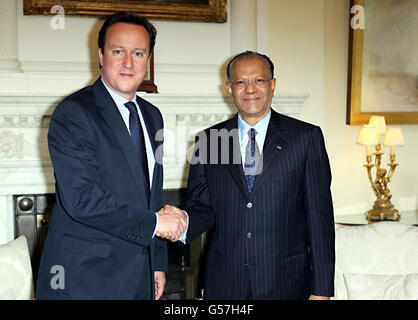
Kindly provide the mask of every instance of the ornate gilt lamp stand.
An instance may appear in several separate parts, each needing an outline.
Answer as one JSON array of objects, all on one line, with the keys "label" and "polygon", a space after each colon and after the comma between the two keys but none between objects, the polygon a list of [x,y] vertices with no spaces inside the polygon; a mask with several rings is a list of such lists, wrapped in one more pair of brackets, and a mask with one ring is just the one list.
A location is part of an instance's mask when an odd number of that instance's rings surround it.
[{"label": "ornate gilt lamp stand", "polygon": [[[370,124],[372,121],[367,125],[362,127],[359,136],[357,143],[359,144],[366,145],[366,163],[364,166],[367,170],[368,178],[371,184],[372,189],[376,195],[376,199],[372,208],[367,211],[367,220],[399,220],[400,216],[399,212],[390,201],[392,194],[388,186],[393,176],[398,163],[395,163],[395,145],[403,145],[403,138],[401,129],[397,128],[388,128],[386,131],[386,126],[384,127],[385,131],[385,135],[384,146],[391,146],[390,163],[388,164],[389,170],[382,167],[381,163],[383,152],[381,152],[380,135],[377,127]],[[371,146],[376,145],[376,152],[371,153]],[[372,169],[376,166],[375,178],[372,177]],[[374,164],[371,162],[374,156]]]}]

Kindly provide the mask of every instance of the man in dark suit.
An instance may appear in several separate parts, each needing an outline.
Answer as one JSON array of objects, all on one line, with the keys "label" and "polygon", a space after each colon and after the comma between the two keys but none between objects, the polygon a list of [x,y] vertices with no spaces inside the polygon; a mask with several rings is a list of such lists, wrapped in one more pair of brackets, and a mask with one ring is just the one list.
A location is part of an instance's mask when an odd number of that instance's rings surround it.
[{"label": "man in dark suit", "polygon": [[[204,295],[206,299],[323,299],[333,296],[334,268],[334,231],[333,208],[330,190],[331,172],[322,134],[319,127],[282,115],[270,109],[276,83],[273,64],[267,56],[252,52],[245,52],[233,58],[229,64],[227,90],[238,108],[238,114],[231,119],[209,128],[197,136],[194,157],[191,162],[188,180],[188,200],[185,210],[190,218],[186,239],[188,243],[207,230],[213,228],[212,240],[206,261]],[[174,207],[165,212],[177,211]]]},{"label": "man in dark suit", "polygon": [[169,232],[177,236],[184,231],[185,224],[178,215],[162,214],[162,187],[163,179],[162,156],[162,135],[163,121],[160,111],[154,106],[136,95],[136,90],[144,79],[155,42],[156,30],[146,18],[126,13],[111,15],[104,23],[98,38],[101,76],[95,83],[69,96],[58,105],[52,115],[48,135],[48,143],[56,179],[56,203],[53,209],[47,238],[43,249],[36,291],[37,299],[159,299],[163,293],[167,268],[167,250],[165,240],[155,238],[156,233]]}]

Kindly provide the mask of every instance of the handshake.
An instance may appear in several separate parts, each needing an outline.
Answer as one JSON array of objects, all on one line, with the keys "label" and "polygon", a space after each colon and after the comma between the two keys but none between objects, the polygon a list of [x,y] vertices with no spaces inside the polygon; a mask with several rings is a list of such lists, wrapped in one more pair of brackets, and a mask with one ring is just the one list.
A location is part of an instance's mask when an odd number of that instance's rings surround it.
[{"label": "handshake", "polygon": [[157,212],[158,216],[158,223],[156,232],[156,236],[163,238],[168,239],[174,242],[179,240],[182,234],[187,228],[187,215],[180,209],[174,206],[166,205]]}]

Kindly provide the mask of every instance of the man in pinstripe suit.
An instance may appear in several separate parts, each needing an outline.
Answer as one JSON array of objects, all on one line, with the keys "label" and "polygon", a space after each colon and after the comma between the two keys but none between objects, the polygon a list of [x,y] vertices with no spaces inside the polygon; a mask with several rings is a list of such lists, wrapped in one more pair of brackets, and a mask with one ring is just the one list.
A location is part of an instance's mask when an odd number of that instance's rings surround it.
[{"label": "man in pinstripe suit", "polygon": [[216,125],[198,135],[188,178],[188,200],[185,210],[190,217],[186,240],[190,242],[206,230],[213,228],[213,236],[207,259],[204,294],[206,299],[326,299],[333,295],[335,255],[334,250],[334,225],[332,200],[330,191],[331,173],[322,133],[319,127],[282,115],[270,109],[276,83],[273,64],[267,56],[247,51],[233,58],[229,64],[227,90],[238,108],[238,114],[231,119]]}]

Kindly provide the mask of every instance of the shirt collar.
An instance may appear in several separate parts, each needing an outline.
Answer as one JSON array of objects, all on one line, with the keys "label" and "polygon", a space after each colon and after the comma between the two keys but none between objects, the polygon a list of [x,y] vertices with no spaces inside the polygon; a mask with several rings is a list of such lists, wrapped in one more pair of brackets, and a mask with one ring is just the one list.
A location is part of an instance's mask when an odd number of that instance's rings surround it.
[{"label": "shirt collar", "polygon": [[118,107],[122,106],[129,101],[131,101],[135,103],[135,105],[137,105],[135,97],[133,100],[129,100],[119,95],[112,90],[105,82],[101,76],[101,79],[105,87],[111,96]]},{"label": "shirt collar", "polygon": [[267,131],[268,126],[271,116],[271,110],[269,110],[269,111],[265,117],[259,121],[253,126],[251,126],[247,123],[241,118],[240,114],[238,114],[238,129],[240,134],[240,138],[242,141],[242,138],[246,136],[248,131],[250,128],[254,128],[257,132],[257,134],[259,134],[263,136],[265,136]]}]

